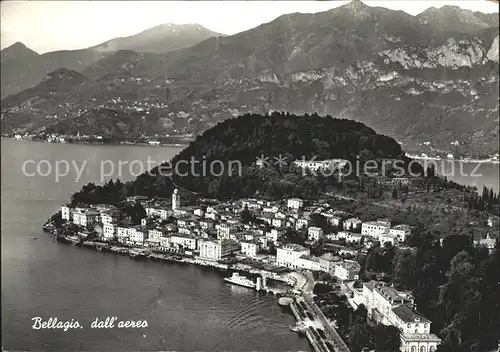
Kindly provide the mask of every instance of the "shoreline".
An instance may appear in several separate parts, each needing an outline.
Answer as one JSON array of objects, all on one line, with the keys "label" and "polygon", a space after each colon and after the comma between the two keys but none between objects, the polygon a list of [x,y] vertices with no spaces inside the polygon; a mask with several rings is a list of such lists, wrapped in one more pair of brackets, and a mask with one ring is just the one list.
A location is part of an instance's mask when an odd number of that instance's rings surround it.
[{"label": "shoreline", "polygon": [[416,160],[427,160],[438,161],[457,162],[475,164],[489,164],[493,165],[500,164],[500,160],[484,159],[463,159],[449,158],[427,157],[418,156],[414,155],[406,154],[406,157]]},{"label": "shoreline", "polygon": [[17,141],[36,142],[40,143],[53,144],[59,144],[63,145],[67,144],[82,145],[114,146],[137,146],[157,148],[162,147],[172,147],[185,148],[189,146],[189,144],[173,143],[169,143],[154,145],[147,143],[135,143],[113,142],[62,142],[64,143],[58,142],[49,142],[42,140],[22,139],[18,139],[11,137],[1,137],[1,139]]}]

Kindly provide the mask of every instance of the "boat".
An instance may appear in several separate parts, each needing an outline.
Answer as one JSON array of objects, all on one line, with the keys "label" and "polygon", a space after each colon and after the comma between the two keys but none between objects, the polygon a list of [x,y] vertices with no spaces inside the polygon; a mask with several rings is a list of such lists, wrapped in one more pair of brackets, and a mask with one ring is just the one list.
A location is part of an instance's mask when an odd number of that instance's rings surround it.
[{"label": "boat", "polygon": [[294,326],[289,325],[290,330],[294,332],[303,333],[307,330],[307,328],[306,324],[302,322],[299,322]]},{"label": "boat", "polygon": [[38,237],[33,237],[34,240],[38,239]]},{"label": "boat", "polygon": [[224,277],[224,281],[234,284],[249,288],[256,288],[256,283],[244,276],[240,276],[236,271],[235,273],[233,273],[231,277],[225,278]]},{"label": "boat", "polygon": [[135,260],[143,260],[148,258],[149,252],[148,251],[140,250],[130,250],[129,253],[129,258]]}]

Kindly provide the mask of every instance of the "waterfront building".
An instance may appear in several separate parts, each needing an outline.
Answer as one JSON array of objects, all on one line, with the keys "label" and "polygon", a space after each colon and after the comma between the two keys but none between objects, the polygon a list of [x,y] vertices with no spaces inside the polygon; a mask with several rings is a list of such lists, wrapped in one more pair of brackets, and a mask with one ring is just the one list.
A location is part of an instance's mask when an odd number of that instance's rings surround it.
[{"label": "waterfront building", "polygon": [[181,249],[196,250],[197,248],[197,239],[193,236],[191,235],[177,234],[171,236],[171,240],[170,242],[173,247],[177,249]]},{"label": "waterfront building", "polygon": [[139,245],[143,245],[145,241],[148,237],[148,233],[144,228],[140,227],[133,227],[135,228],[130,228],[128,233],[129,237],[129,241]]},{"label": "waterfront building", "polygon": [[319,258],[310,255],[304,254],[298,259],[297,264],[298,268],[299,268],[312,271],[319,271],[321,270],[321,266]]},{"label": "waterfront building", "polygon": [[125,241],[127,241],[129,236],[128,235],[128,227],[126,226],[117,226],[116,230],[117,236],[118,241],[121,243],[125,243]]},{"label": "waterfront building", "polygon": [[164,236],[164,232],[162,230],[158,229],[149,229],[148,232],[148,238],[150,242],[159,243],[161,238]]},{"label": "waterfront building", "polygon": [[322,237],[323,239],[323,231],[321,228],[317,227],[309,227],[308,230],[308,240],[311,241],[319,241]]},{"label": "waterfront building", "polygon": [[86,227],[87,226],[91,226],[97,223],[100,217],[100,213],[89,209],[78,208],[77,207],[73,213],[73,222],[74,224]]},{"label": "waterfront building", "polygon": [[401,347],[402,352],[434,352],[441,341],[436,335],[430,333],[431,322],[416,311],[414,309],[414,296],[409,292],[399,290],[382,282],[371,281],[363,283],[363,288],[361,292],[355,290],[353,300],[356,305],[364,304],[368,312],[368,316],[372,321],[386,325],[392,325],[400,329]]},{"label": "waterfront building", "polygon": [[239,250],[240,246],[237,242],[230,240],[210,240],[204,239],[199,241],[199,249],[200,253],[199,256],[201,259],[216,260],[220,260],[225,258],[229,256],[235,252]]},{"label": "waterfront building", "polygon": [[349,218],[343,222],[343,229],[346,231],[355,231],[360,230],[362,225],[362,221],[360,219],[356,218]]},{"label": "waterfront building", "polygon": [[160,237],[160,243],[159,241],[160,249],[163,250],[169,250],[171,247],[171,236],[162,236],[164,237]]},{"label": "waterfront building", "polygon": [[292,198],[287,200],[287,207],[290,209],[298,210],[302,208],[304,206],[304,202],[302,199],[298,198]]},{"label": "waterfront building", "polygon": [[396,238],[398,242],[404,242],[406,239],[411,233],[411,229],[409,225],[401,224],[403,225],[397,225],[393,227],[389,230],[390,234],[394,235]]},{"label": "waterfront building", "polygon": [[302,255],[310,255],[310,250],[304,247],[297,244],[288,244],[281,247],[277,248],[277,262],[278,266],[283,266],[291,268],[296,269],[300,268],[299,260]]},{"label": "waterfront building", "polygon": [[103,237],[106,239],[112,239],[115,237],[116,225],[112,223],[107,223],[103,224]]},{"label": "waterfront building", "polygon": [[61,216],[63,220],[71,221],[72,220],[72,216],[73,208],[68,205],[64,205],[62,206],[61,207]]},{"label": "waterfront building", "polygon": [[241,253],[250,257],[256,257],[258,252],[259,252],[260,246],[260,242],[256,241],[245,241],[247,240],[239,242],[241,243]]}]

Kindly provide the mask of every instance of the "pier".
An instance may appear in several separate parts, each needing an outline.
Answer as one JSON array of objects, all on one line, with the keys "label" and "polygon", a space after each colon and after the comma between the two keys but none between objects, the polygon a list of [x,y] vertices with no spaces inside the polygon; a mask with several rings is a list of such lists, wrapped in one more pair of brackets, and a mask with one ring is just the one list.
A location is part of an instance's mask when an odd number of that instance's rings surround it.
[{"label": "pier", "polygon": [[[310,297],[298,297],[295,301],[290,303],[290,307],[297,321],[304,324],[306,328],[305,333],[315,352],[350,352],[350,350],[317,306]],[[311,300],[314,305],[311,304]]]}]

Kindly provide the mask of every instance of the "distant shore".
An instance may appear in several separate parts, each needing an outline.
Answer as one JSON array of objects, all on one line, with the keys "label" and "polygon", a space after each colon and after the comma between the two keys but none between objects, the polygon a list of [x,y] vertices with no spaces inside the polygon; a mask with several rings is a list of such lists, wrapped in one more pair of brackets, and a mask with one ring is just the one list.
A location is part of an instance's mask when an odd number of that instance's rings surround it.
[{"label": "distant shore", "polygon": [[11,137],[1,137],[1,139],[20,141],[37,142],[51,144],[63,144],[61,145],[67,144],[90,145],[110,145],[117,146],[115,145],[132,146],[159,147],[186,147],[190,144],[176,143],[154,144],[139,142],[136,143],[132,142],[120,142],[116,141],[112,142],[102,142],[94,141],[90,142],[88,141],[54,142],[50,142],[42,140],[26,139],[18,139]]},{"label": "distant shore", "polygon": [[491,158],[487,159],[477,159],[465,158],[461,159],[451,158],[429,157],[429,156],[424,157],[420,156],[407,154],[406,156],[412,159],[419,160],[427,160],[444,161],[470,163],[477,163],[496,164],[500,164],[500,160],[495,160]]}]

